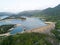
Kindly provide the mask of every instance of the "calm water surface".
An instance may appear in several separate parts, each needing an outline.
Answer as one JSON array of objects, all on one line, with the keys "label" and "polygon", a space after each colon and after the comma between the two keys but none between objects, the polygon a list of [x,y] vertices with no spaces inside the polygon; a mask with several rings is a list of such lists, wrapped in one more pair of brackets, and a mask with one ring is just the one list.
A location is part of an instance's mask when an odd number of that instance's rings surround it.
[{"label": "calm water surface", "polygon": [[0,21],[0,25],[13,24],[20,24],[22,25],[15,28],[9,33],[14,34],[15,34],[19,32],[21,32],[25,29],[24,28],[27,30],[31,30],[31,29],[43,26],[47,26],[46,25],[44,22],[37,18],[30,18],[26,17],[26,20],[14,19],[10,20]]}]

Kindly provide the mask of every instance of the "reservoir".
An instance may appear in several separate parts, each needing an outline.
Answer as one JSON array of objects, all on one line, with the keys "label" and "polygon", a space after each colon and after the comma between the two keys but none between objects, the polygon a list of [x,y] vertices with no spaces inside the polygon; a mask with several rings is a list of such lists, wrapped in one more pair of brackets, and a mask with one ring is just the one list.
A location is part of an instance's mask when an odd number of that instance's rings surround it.
[{"label": "reservoir", "polygon": [[20,24],[22,25],[15,27],[11,32],[10,30],[10,34],[14,34],[19,33],[24,31],[24,29],[25,27],[25,30],[29,30],[43,26],[47,26],[46,25],[43,21],[38,18],[25,17],[26,19],[27,20],[15,19],[8,19],[1,21],[0,20],[0,25],[13,24]]}]

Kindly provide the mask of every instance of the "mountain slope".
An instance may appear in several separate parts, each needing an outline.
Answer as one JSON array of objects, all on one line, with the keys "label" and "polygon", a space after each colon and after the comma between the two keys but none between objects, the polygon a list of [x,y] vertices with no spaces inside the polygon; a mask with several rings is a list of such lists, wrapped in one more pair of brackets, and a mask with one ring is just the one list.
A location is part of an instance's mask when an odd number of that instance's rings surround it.
[{"label": "mountain slope", "polygon": [[52,15],[60,15],[60,5],[57,6],[53,8],[48,8],[42,11],[43,14]]},{"label": "mountain slope", "polygon": [[23,16],[33,16],[46,15],[53,15],[51,16],[59,15],[60,17],[60,5],[57,6],[53,8],[49,8],[42,10],[37,10],[29,11],[25,11],[21,12],[18,14],[16,15]]}]

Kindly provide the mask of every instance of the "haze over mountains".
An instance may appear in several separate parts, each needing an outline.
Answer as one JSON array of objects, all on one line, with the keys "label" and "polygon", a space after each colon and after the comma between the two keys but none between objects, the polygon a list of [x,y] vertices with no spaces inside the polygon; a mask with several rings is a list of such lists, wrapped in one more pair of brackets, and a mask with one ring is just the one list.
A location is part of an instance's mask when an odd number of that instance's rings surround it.
[{"label": "haze over mountains", "polygon": [[42,15],[60,15],[60,3],[59,5],[53,8],[49,8],[42,10],[36,10],[24,11],[17,14],[10,13],[6,12],[0,12],[0,16],[5,15],[12,15],[25,16],[32,16],[37,14]]},{"label": "haze over mountains", "polygon": [[48,8],[44,10],[39,10],[29,11],[25,11],[18,14],[19,15],[31,16],[34,15],[38,14],[43,15],[60,15],[60,5],[57,6],[53,8]]},{"label": "haze over mountains", "polygon": [[0,16],[6,16],[4,15],[8,16],[15,15],[14,13],[4,12],[0,12]]}]

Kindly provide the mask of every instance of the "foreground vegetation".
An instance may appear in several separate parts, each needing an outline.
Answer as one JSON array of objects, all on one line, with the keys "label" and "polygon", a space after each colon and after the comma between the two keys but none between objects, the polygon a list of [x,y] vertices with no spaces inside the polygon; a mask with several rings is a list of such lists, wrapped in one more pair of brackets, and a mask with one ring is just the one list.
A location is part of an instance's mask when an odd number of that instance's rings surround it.
[{"label": "foreground vegetation", "polygon": [[[40,34],[40,33],[24,33],[24,34],[17,34],[12,36],[13,35],[6,37],[0,39],[1,42],[0,42],[0,45],[57,45],[58,43],[57,43],[57,40],[55,40],[56,39],[51,37],[51,36],[48,35],[45,35],[45,34]],[[56,42],[56,43],[53,43]],[[54,41],[52,42],[52,41]],[[52,40],[53,39],[53,40]]]},{"label": "foreground vegetation", "polygon": [[9,25],[1,25],[0,28],[0,34],[3,34],[9,32],[9,28],[10,29],[15,25],[11,25],[7,24]]}]

